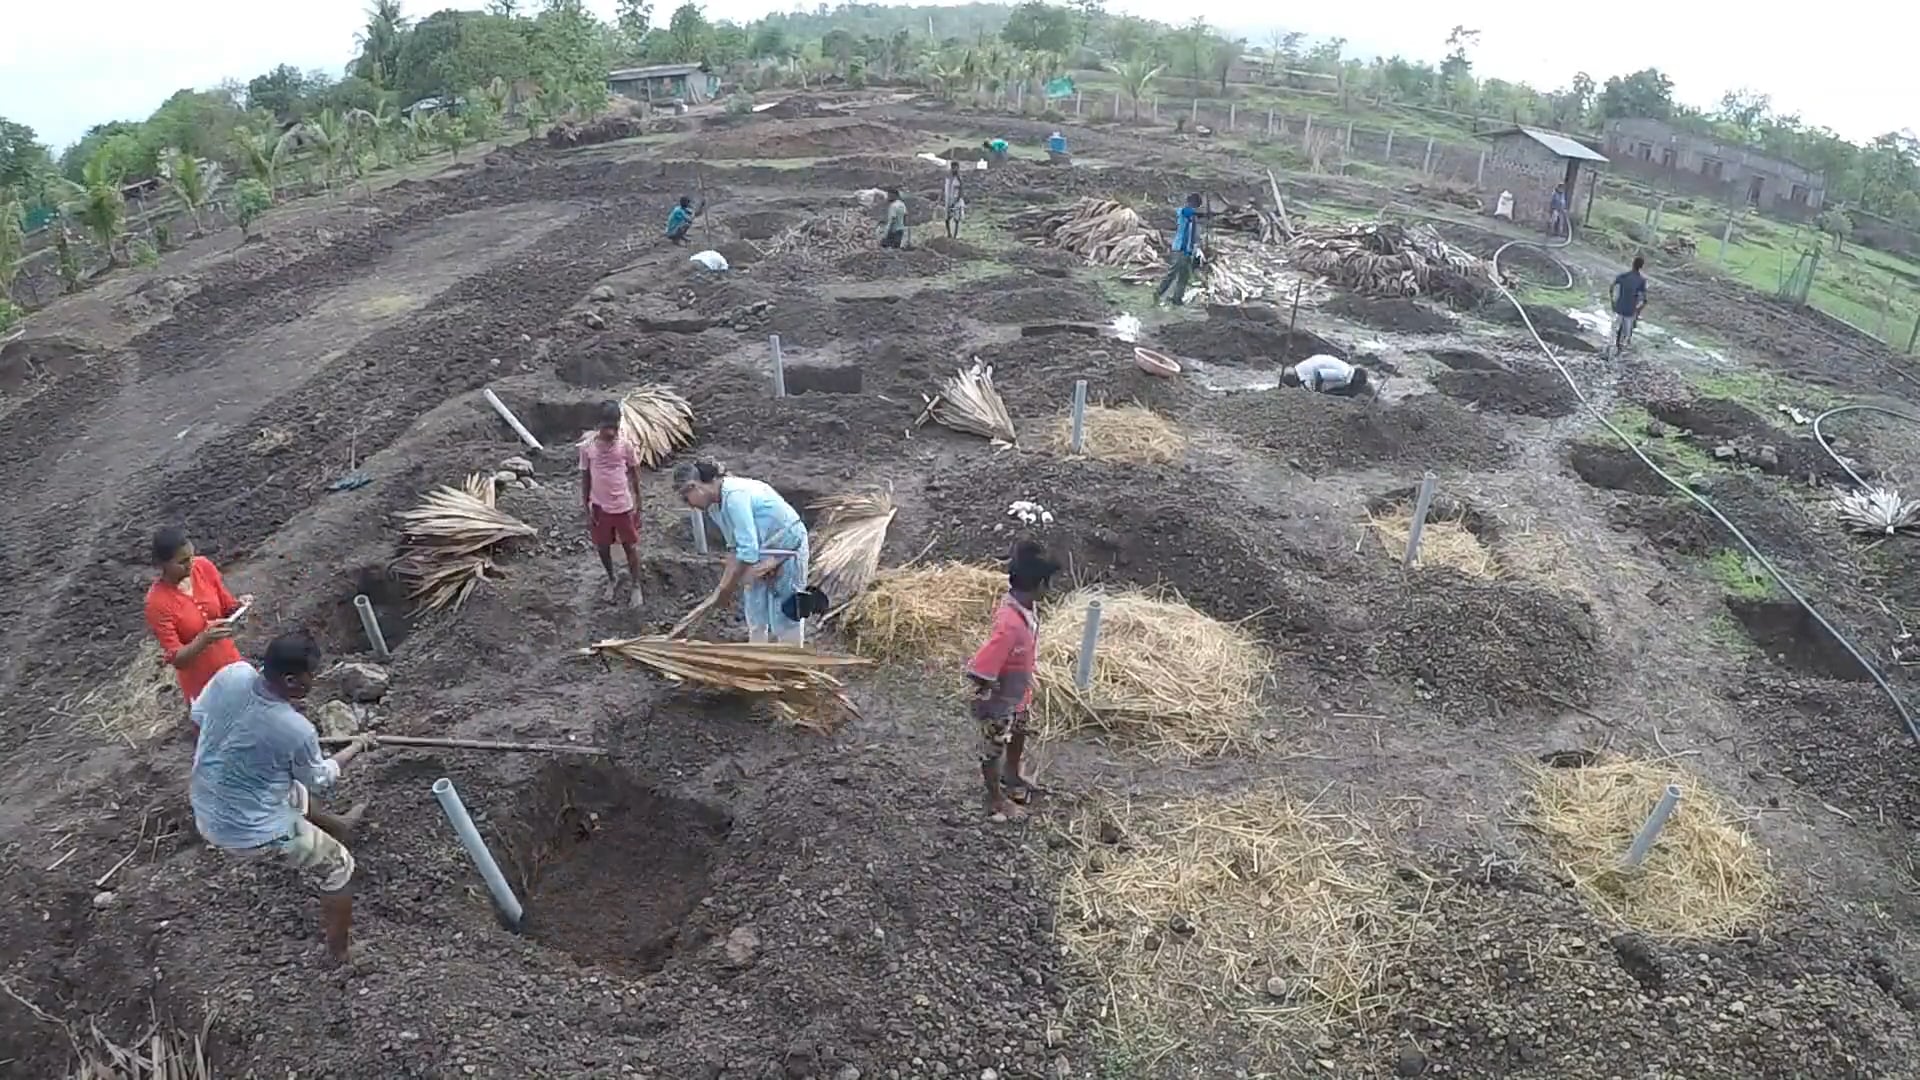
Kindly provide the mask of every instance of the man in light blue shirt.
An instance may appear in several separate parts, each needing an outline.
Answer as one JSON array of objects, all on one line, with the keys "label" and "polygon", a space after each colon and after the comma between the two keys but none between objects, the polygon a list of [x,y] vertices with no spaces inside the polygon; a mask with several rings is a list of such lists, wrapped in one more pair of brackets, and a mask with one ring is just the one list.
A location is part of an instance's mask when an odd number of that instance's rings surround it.
[{"label": "man in light blue shirt", "polygon": [[366,735],[330,758],[322,755],[314,727],[292,704],[306,697],[319,666],[320,650],[304,632],[279,636],[270,643],[261,671],[242,660],[219,669],[193,704],[192,717],[199,730],[189,790],[197,829],[210,846],[245,857],[280,856],[315,884],[321,892],[322,920],[330,960],[345,960],[350,942],[352,901],[349,887],[356,866],[347,844],[365,808],[360,804],[341,817],[317,811],[310,804],[309,788],[330,789],[344,766],[375,743]]},{"label": "man in light blue shirt", "polygon": [[688,506],[703,511],[731,549],[721,581],[712,594],[679,624],[682,632],[712,608],[739,590],[750,642],[775,641],[798,645],[804,643],[804,620],[810,609],[807,589],[809,546],[807,528],[799,515],[775,489],[761,481],[730,475],[716,462],[703,460],[679,464],[673,475],[674,487]]}]

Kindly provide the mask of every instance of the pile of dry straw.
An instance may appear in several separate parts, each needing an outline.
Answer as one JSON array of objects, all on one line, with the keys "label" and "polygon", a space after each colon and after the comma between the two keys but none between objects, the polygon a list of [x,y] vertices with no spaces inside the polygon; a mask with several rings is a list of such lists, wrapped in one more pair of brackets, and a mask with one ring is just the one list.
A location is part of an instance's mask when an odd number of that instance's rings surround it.
[{"label": "pile of dry straw", "polygon": [[816,514],[811,530],[810,584],[826,593],[832,602],[839,604],[863,591],[877,571],[887,531],[898,511],[889,494],[877,491],[829,495],[816,500],[807,507]]},{"label": "pile of dry straw", "polygon": [[131,660],[121,665],[111,679],[80,694],[57,703],[55,712],[107,737],[123,740],[130,744],[147,741],[181,724],[185,708],[173,669],[163,661],[157,644],[149,638],[142,641]]},{"label": "pile of dry straw", "polygon": [[[1729,938],[1755,928],[1772,905],[1776,887],[1764,853],[1741,825],[1743,818],[1698,778],[1672,761],[1648,761],[1607,753],[1585,766],[1565,768],[1529,763],[1532,779],[1531,796],[1524,819],[1545,838],[1549,851],[1591,906],[1613,921],[1655,936],[1674,939]],[[1621,859],[1670,784],[1679,785],[1683,797],[1643,864],[1633,871],[1621,868]]]},{"label": "pile of dry straw", "polygon": [[[1090,729],[1149,752],[1195,757],[1221,752],[1249,742],[1269,658],[1244,627],[1218,622],[1173,597],[1134,591],[1083,587],[1044,604],[1034,712],[1040,737],[1051,740]],[[985,566],[945,562],[878,573],[868,590],[850,600],[843,613],[846,627],[860,651],[888,660],[911,659],[956,669],[984,638],[1006,586],[1005,571]],[[1102,621],[1089,690],[1078,690],[1075,677],[1086,610],[1094,598],[1102,603]]]},{"label": "pile of dry straw", "polygon": [[[1491,551],[1469,527],[1463,516],[1437,520],[1430,515],[1423,529],[1416,565],[1424,567],[1447,567],[1474,578],[1491,579],[1499,576],[1500,568]],[[1369,525],[1385,554],[1396,562],[1403,560],[1412,529],[1414,505],[1399,501],[1381,510],[1369,511]]]},{"label": "pile of dry straw", "polygon": [[[1127,464],[1158,464],[1178,460],[1186,448],[1186,437],[1166,419],[1137,403],[1117,406],[1089,405],[1085,408],[1082,453],[1093,458]],[[1057,452],[1071,453],[1072,414],[1066,413],[1057,420],[1049,433],[1049,447]]]},{"label": "pile of dry straw", "polygon": [[1144,809],[1117,799],[1083,809],[1070,824],[1057,927],[1071,957],[1088,970],[1099,995],[1098,1014],[1116,1037],[1152,1055],[1229,1024],[1234,1037],[1273,1047],[1335,1021],[1362,1020],[1388,1012],[1395,996],[1385,977],[1390,960],[1407,951],[1424,928],[1433,885],[1396,876],[1394,860],[1366,821],[1345,808],[1265,792],[1241,797],[1186,799]]}]

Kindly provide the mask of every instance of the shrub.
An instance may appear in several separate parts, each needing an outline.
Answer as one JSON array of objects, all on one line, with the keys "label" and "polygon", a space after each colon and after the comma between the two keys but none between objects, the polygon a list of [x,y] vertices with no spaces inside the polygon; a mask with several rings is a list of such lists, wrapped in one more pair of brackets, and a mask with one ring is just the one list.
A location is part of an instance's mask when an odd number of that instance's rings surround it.
[{"label": "shrub", "polygon": [[160,220],[153,227],[153,235],[154,245],[158,251],[164,252],[172,248],[171,232],[169,223]]},{"label": "shrub", "polygon": [[243,232],[243,237],[251,237],[253,223],[271,206],[271,194],[266,185],[256,179],[249,178],[239,181],[234,187],[233,206],[235,217]]},{"label": "shrub", "polygon": [[156,265],[159,261],[159,254],[153,245],[144,240],[136,239],[130,243],[130,255],[132,263],[137,266],[148,267]]},{"label": "shrub", "polygon": [[4,332],[9,329],[20,319],[21,311],[6,298],[0,295],[0,332]]},{"label": "shrub", "polygon": [[742,91],[732,95],[725,101],[725,110],[728,114],[737,115],[743,115],[751,113],[754,103],[754,96],[750,93]]}]

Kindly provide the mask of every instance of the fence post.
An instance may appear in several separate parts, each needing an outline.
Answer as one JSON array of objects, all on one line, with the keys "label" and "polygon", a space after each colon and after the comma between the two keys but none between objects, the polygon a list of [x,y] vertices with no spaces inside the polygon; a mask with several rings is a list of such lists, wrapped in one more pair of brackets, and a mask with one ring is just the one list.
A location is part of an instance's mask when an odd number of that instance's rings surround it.
[{"label": "fence post", "polygon": [[771,334],[769,338],[772,365],[773,385],[773,396],[778,399],[786,396],[782,350],[778,334]]},{"label": "fence post", "polygon": [[1270,108],[1267,112],[1266,125],[1266,133],[1270,138],[1274,133],[1274,111]]},{"label": "fence post", "polygon": [[1726,223],[1719,244],[1719,259],[1724,265],[1726,258],[1726,251],[1734,221],[1734,211],[1730,208]]},{"label": "fence post", "polygon": [[1411,569],[1416,563],[1426,520],[1437,488],[1437,479],[1433,473],[1427,472],[1423,476],[1417,492],[1407,548],[1403,560],[1403,569]]},{"label": "fence post", "polygon": [[1486,159],[1486,150],[1482,149],[1480,152],[1478,162],[1476,168],[1476,176],[1475,185],[1476,189],[1483,187],[1484,170]]},{"label": "fence post", "polygon": [[1077,118],[1082,115],[1082,93],[1078,90],[1075,91],[1075,114]]},{"label": "fence post", "polygon": [[1431,172],[1434,139],[1430,136],[1427,141],[1426,146],[1422,169],[1423,174],[1430,174]]},{"label": "fence post", "polygon": [[1116,121],[1118,121],[1121,115],[1121,92],[1116,90],[1114,96],[1113,114]]},{"label": "fence post", "polygon": [[1229,107],[1228,130],[1229,132],[1233,131],[1235,127],[1237,114],[1237,104],[1231,102]]},{"label": "fence post", "polygon": [[1158,124],[1158,99],[1157,97],[1152,100],[1151,117],[1151,123]]},{"label": "fence post", "polygon": [[1920,315],[1917,315],[1909,340],[1907,347],[1907,353],[1913,354],[1916,346],[1916,342],[1920,342]]},{"label": "fence post", "polygon": [[1190,126],[1197,126],[1198,120],[1198,108],[1199,100],[1193,99],[1190,111]]},{"label": "fence post", "polygon": [[1102,602],[1098,599],[1089,601],[1083,626],[1083,635],[1080,652],[1076,662],[1075,685],[1083,693],[1091,688],[1094,659],[1098,644],[1102,613]]},{"label": "fence post", "polygon": [[1383,157],[1383,161],[1389,164],[1391,163],[1394,137],[1394,132],[1391,128],[1387,134],[1385,150]]},{"label": "fence post", "polygon": [[1343,151],[1351,154],[1353,137],[1353,123],[1351,119],[1347,125],[1344,140]]}]

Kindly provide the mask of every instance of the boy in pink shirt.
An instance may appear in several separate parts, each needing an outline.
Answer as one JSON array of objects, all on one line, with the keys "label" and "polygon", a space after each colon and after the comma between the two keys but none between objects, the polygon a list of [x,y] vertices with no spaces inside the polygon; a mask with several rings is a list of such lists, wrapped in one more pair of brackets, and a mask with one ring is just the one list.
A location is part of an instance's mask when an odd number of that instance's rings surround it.
[{"label": "boy in pink shirt", "polygon": [[606,401],[601,407],[598,429],[579,444],[579,466],[582,484],[582,498],[592,540],[597,549],[607,577],[607,599],[612,600],[619,596],[619,586],[611,555],[611,546],[617,539],[625,551],[629,578],[629,605],[637,607],[641,604],[640,561],[638,552],[639,460],[638,450],[621,434],[622,414],[618,402]]},{"label": "boy in pink shirt", "polygon": [[1025,816],[1021,807],[1028,799],[1031,785],[1021,770],[1037,659],[1037,604],[1058,565],[1047,558],[1040,544],[1029,541],[1016,545],[1009,561],[1009,592],[996,611],[990,635],[966,665],[966,674],[974,689],[973,710],[982,738],[981,766],[987,812],[993,821],[1002,822]]}]

